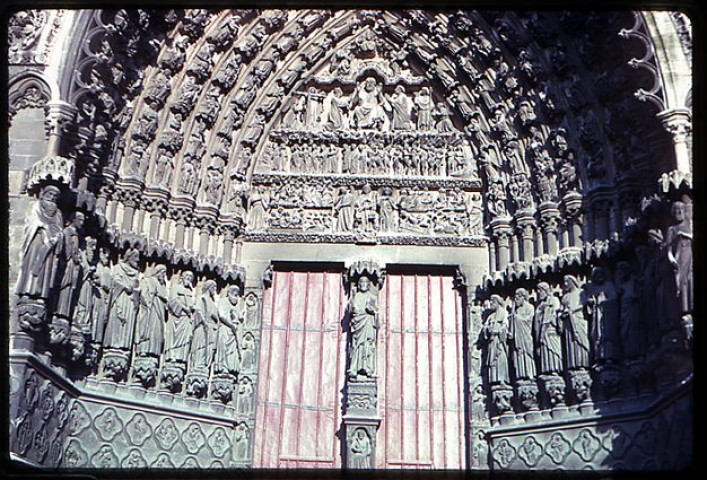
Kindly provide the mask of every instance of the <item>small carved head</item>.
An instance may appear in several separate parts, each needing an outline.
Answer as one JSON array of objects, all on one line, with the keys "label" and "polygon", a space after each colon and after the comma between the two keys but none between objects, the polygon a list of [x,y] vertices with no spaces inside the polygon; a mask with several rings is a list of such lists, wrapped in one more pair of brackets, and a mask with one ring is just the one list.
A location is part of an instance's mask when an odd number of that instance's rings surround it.
[{"label": "small carved head", "polygon": [[72,222],[71,222],[74,227],[78,229],[82,228],[83,225],[85,220],[85,215],[81,212],[74,212],[72,216]]},{"label": "small carved head", "polygon": [[181,280],[183,285],[189,287],[193,285],[194,276],[193,272],[192,272],[188,270],[181,273]]},{"label": "small carved head", "polygon": [[131,248],[126,251],[124,258],[126,263],[134,268],[138,268],[139,262],[139,252],[136,248]]},{"label": "small carved head", "polygon": [[671,212],[675,220],[682,222],[685,218],[685,214],[686,206],[684,202],[680,201],[677,201],[672,204]]},{"label": "small carved head", "polygon": [[210,294],[214,294],[216,291],[216,286],[217,286],[215,281],[211,279],[207,279],[202,286],[202,291],[205,293]]},{"label": "small carved head", "polygon": [[579,287],[579,283],[575,276],[569,275],[565,275],[563,278],[563,289],[568,292],[573,290]]},{"label": "small carved head", "polygon": [[503,298],[500,296],[495,294],[490,297],[490,305],[492,310],[494,311],[498,311],[504,304]]},{"label": "small carved head", "polygon": [[527,300],[529,295],[527,290],[523,288],[518,288],[515,292],[515,298],[514,298],[516,306],[520,307],[520,306],[524,305]]},{"label": "small carved head", "polygon": [[548,297],[550,293],[550,287],[548,283],[544,282],[540,282],[537,286],[538,297],[541,301]]},{"label": "small carved head", "polygon": [[357,285],[358,287],[358,291],[362,292],[366,292],[369,290],[370,286],[370,280],[367,276],[363,275],[359,278]]},{"label": "small carved head", "polygon": [[598,266],[592,269],[591,277],[594,284],[601,285],[605,282],[606,278],[606,274],[603,268]]},{"label": "small carved head", "polygon": [[236,304],[240,295],[240,287],[237,285],[230,285],[227,290],[227,295],[232,304]]}]

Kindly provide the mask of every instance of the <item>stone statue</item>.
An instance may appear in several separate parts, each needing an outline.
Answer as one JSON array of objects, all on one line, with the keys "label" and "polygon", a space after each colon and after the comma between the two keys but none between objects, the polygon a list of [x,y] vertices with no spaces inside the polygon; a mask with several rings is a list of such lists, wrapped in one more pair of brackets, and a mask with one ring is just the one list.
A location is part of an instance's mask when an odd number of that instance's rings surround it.
[{"label": "stone statue", "polygon": [[217,286],[214,280],[209,279],[205,281],[202,287],[202,294],[197,301],[194,319],[194,326],[189,361],[190,368],[199,367],[208,367],[211,363],[213,359],[217,337],[218,319]]},{"label": "stone statue", "polygon": [[238,383],[238,389],[237,412],[242,415],[249,415],[253,411],[254,389],[252,382],[248,377],[242,377]]},{"label": "stone statue", "polygon": [[413,103],[409,96],[406,94],[404,86],[398,85],[395,89],[395,93],[389,97],[389,102],[392,108],[392,124],[391,126],[393,130],[412,130],[412,125],[411,116]]},{"label": "stone statue", "polygon": [[43,187],[38,201],[29,214],[26,223],[20,271],[16,288],[16,292],[19,296],[38,297],[47,299],[54,282],[57,268],[57,248],[62,237],[63,219],[62,214],[57,205],[60,194],[60,189],[52,185]]},{"label": "stone statue", "polygon": [[104,334],[108,320],[110,296],[112,288],[112,275],[110,263],[109,252],[106,248],[100,248],[99,253],[99,260],[96,266],[95,277],[96,288],[93,291],[95,297],[93,300],[92,322],[90,332],[92,346],[91,363],[96,364],[98,352],[103,342]]},{"label": "stone statue", "polygon": [[385,232],[392,232],[396,230],[396,225],[395,225],[397,205],[395,203],[392,197],[393,193],[391,187],[384,187],[380,189],[380,194],[378,198],[378,211],[381,230]]},{"label": "stone statue", "polygon": [[71,320],[73,309],[75,304],[74,299],[78,286],[79,277],[81,276],[81,269],[79,239],[79,231],[83,226],[85,218],[84,214],[80,212],[74,212],[71,222],[63,231],[59,252],[59,271],[61,276],[57,287],[56,296],[57,302],[55,308],[55,314]]},{"label": "stone statue", "polygon": [[553,373],[561,373],[563,369],[562,354],[562,344],[561,339],[562,327],[558,317],[557,312],[560,306],[558,299],[551,294],[550,286],[545,282],[540,282],[537,286],[538,298],[539,302],[536,308],[534,329],[535,327],[536,345],[538,346],[540,362],[540,373],[546,374]]},{"label": "stone statue", "polygon": [[110,348],[124,350],[131,350],[135,320],[140,302],[139,255],[139,251],[130,248],[125,254],[123,261],[118,263],[112,271],[112,278],[109,311],[109,315],[103,339],[104,348]]},{"label": "stone statue", "polygon": [[356,429],[350,442],[350,453],[352,457],[349,464],[351,468],[358,469],[368,469],[372,468],[371,461],[372,447],[371,440],[368,433],[362,428]]},{"label": "stone statue", "polygon": [[512,345],[513,359],[515,370],[515,377],[518,379],[533,379],[536,374],[536,369],[534,357],[533,336],[533,322],[535,313],[535,309],[528,299],[529,295],[527,290],[523,288],[516,289],[514,300],[515,305],[511,313],[509,332],[509,338],[513,341]]},{"label": "stone statue", "polygon": [[417,130],[428,131],[434,129],[434,122],[432,114],[434,104],[428,87],[422,87],[415,95],[414,102],[417,107]]},{"label": "stone statue", "polygon": [[585,288],[586,295],[585,306],[588,314],[591,318],[591,329],[590,336],[594,349],[594,358],[597,363],[612,362],[619,359],[619,335],[617,295],[613,283],[607,279],[605,271],[602,267],[594,267],[591,276],[591,283],[587,284]]},{"label": "stone statue", "polygon": [[[239,341],[241,361],[241,371],[249,371],[255,367],[255,340],[251,332],[246,332]],[[241,327],[240,322],[236,327]]]},{"label": "stone statue", "polygon": [[154,176],[154,182],[158,185],[163,186],[167,186],[171,180],[173,166],[171,154],[168,154],[166,148],[160,146],[158,151]]},{"label": "stone statue", "polygon": [[378,214],[376,211],[376,196],[371,187],[370,184],[365,184],[355,203],[355,216],[356,224],[365,232],[375,232],[378,228]]},{"label": "stone statue", "polygon": [[348,306],[350,317],[350,353],[348,374],[351,379],[356,379],[362,377],[367,377],[371,378],[376,376],[377,331],[378,327],[378,311],[376,293],[370,290],[370,278],[363,275],[358,279],[356,291],[352,295]]},{"label": "stone statue", "polygon": [[668,259],[673,268],[680,312],[687,315],[692,312],[694,297],[692,256],[692,227],[686,203],[678,201],[673,204],[671,212],[677,224],[669,227],[665,236],[665,245]]},{"label": "stone statue", "polygon": [[263,187],[259,186],[254,189],[250,195],[249,200],[249,207],[247,221],[250,231],[266,231],[268,222],[267,223],[269,205],[269,201],[265,194]]},{"label": "stone statue", "polygon": [[619,320],[621,336],[621,343],[623,355],[625,359],[640,357],[645,351],[646,332],[641,318],[640,303],[640,298],[636,282],[633,276],[631,266],[628,262],[622,261],[617,264],[618,298],[619,296]]},{"label": "stone statue", "polygon": [[329,130],[339,130],[345,127],[345,119],[343,111],[348,105],[349,99],[343,96],[343,93],[340,87],[336,87],[332,91],[326,98],[324,102],[324,110],[326,117],[324,127]]},{"label": "stone statue", "polygon": [[163,345],[165,334],[165,324],[167,316],[167,310],[168,294],[166,284],[166,266],[158,265],[153,268],[151,273],[147,274],[141,283],[140,298],[140,308],[137,322],[135,344],[135,351],[138,356],[149,356],[156,357],[162,354]]},{"label": "stone statue", "polygon": [[79,253],[79,262],[81,266],[81,274],[79,280],[80,287],[74,316],[73,325],[77,327],[81,331],[89,335],[94,316],[94,307],[95,291],[97,287],[96,276],[95,255],[97,242],[95,238],[87,236],[84,250]]},{"label": "stone statue", "polygon": [[339,196],[334,205],[333,209],[337,216],[335,227],[336,231],[343,232],[353,231],[354,227],[354,197],[349,188],[342,185],[339,190]]},{"label": "stone statue", "polygon": [[169,317],[166,325],[165,338],[165,360],[181,363],[186,363],[191,342],[192,330],[192,319],[195,309],[193,286],[194,274],[190,271],[183,271],[177,283],[171,290],[168,305]]},{"label": "stone statue", "polygon": [[390,108],[382,94],[382,89],[373,77],[367,77],[363,83],[358,85],[349,103],[349,108],[351,111],[351,126],[357,128],[382,130],[387,120],[385,112],[386,107]]},{"label": "stone statue", "polygon": [[484,323],[483,330],[484,337],[487,342],[487,357],[488,379],[490,384],[509,384],[508,347],[507,342],[509,325],[507,312],[504,306],[503,299],[498,295],[492,295],[490,299],[490,306],[491,312]]},{"label": "stone statue", "polygon": [[588,368],[590,365],[590,348],[588,332],[589,332],[588,321],[584,315],[583,306],[583,295],[577,279],[571,275],[566,275],[563,280],[563,287],[564,293],[561,300],[561,306],[559,312],[559,317],[561,320],[565,341],[567,366],[568,370],[572,370],[580,368]]},{"label": "stone statue", "polygon": [[305,123],[306,127],[311,128],[319,127],[320,123],[320,119],[322,112],[322,102],[323,94],[314,87],[310,87],[307,92],[306,97],[307,100],[305,114]]},{"label": "stone statue", "polygon": [[239,369],[240,361],[240,356],[238,348],[239,339],[236,325],[241,322],[245,314],[244,309],[244,305],[240,297],[240,287],[237,285],[231,285],[227,287],[227,293],[226,297],[219,300],[218,307],[218,317],[219,323],[217,328],[218,334],[215,348],[214,373],[231,373],[235,374]]},{"label": "stone statue", "polygon": [[247,460],[250,437],[249,428],[245,422],[239,422],[235,429],[234,440],[234,456],[236,461],[243,461]]}]

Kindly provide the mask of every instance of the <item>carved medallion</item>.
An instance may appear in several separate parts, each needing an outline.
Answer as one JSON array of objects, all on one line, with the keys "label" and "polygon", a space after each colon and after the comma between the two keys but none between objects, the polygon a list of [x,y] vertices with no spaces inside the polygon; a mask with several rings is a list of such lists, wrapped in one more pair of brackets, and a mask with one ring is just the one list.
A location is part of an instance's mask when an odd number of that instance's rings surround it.
[{"label": "carved medallion", "polygon": [[534,467],[539,461],[543,454],[543,449],[541,444],[532,436],[529,436],[525,438],[518,451],[518,455],[525,464],[529,467]]},{"label": "carved medallion", "polygon": [[208,444],[214,454],[219,457],[223,457],[227,451],[231,448],[231,443],[226,433],[222,427],[217,427],[214,431],[208,438]]},{"label": "carved medallion", "polygon": [[150,465],[153,468],[175,468],[175,466],[168,454],[163,452],[159,454],[155,461]]},{"label": "carved medallion", "polygon": [[572,445],[573,450],[578,453],[581,458],[586,462],[591,462],[597,453],[601,448],[601,441],[588,429],[583,429],[574,441]]},{"label": "carved medallion", "polygon": [[67,468],[80,468],[86,466],[88,461],[88,454],[81,446],[80,442],[75,439],[71,439],[68,444],[64,452],[61,463],[61,466]]},{"label": "carved medallion", "polygon": [[147,420],[146,416],[141,413],[136,413],[126,425],[125,430],[131,443],[136,446],[142,446],[147,439],[152,435],[152,429]]},{"label": "carved medallion", "polygon": [[182,433],[182,441],[186,447],[188,452],[194,454],[198,453],[204,445],[206,438],[199,424],[192,421]]},{"label": "carved medallion", "polygon": [[503,469],[507,469],[512,463],[516,457],[516,449],[510,444],[508,440],[504,438],[499,443],[493,450],[493,458],[496,463]]},{"label": "carved medallion", "polygon": [[98,450],[91,458],[91,462],[94,467],[103,469],[108,468],[119,468],[119,460],[113,449],[112,445],[104,444]]},{"label": "carved medallion", "polygon": [[155,430],[155,437],[163,450],[171,450],[176,441],[178,440],[179,436],[177,429],[173,420],[169,418],[165,418]]},{"label": "carved medallion", "polygon": [[69,434],[72,436],[77,436],[84,430],[90,426],[91,420],[87,411],[83,404],[75,400],[71,408],[69,416]]},{"label": "carved medallion", "polygon": [[101,438],[105,441],[111,441],[123,430],[123,423],[118,416],[116,410],[111,407],[108,407],[99,415],[94,420],[94,426]]},{"label": "carved medallion", "polygon": [[544,450],[550,457],[555,464],[562,464],[571,450],[570,444],[560,432],[555,432],[546,445]]},{"label": "carved medallion", "polygon": [[132,448],[124,458],[121,462],[121,468],[147,468],[147,463],[142,454],[140,450],[136,448]]}]

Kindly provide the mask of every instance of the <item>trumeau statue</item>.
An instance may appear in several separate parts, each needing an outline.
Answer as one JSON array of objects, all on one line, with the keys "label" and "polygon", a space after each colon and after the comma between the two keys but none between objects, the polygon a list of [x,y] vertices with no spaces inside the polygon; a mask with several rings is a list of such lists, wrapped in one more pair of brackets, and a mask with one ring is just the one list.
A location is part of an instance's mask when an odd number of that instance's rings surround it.
[{"label": "trumeau statue", "polygon": [[616,290],[613,283],[608,278],[603,267],[594,267],[591,276],[591,282],[585,286],[586,297],[585,304],[587,312],[591,319],[591,329],[590,336],[594,349],[594,362],[602,363],[606,362],[610,363],[619,359],[620,355],[618,305]]},{"label": "trumeau statue", "polygon": [[244,303],[240,296],[240,287],[236,285],[231,285],[227,287],[226,296],[220,299],[218,305],[218,334],[215,348],[214,373],[236,373],[239,369],[240,364],[239,343],[237,324],[241,323],[245,314]]},{"label": "trumeau statue", "polygon": [[520,288],[516,290],[514,300],[514,307],[511,313],[508,338],[512,340],[513,361],[515,369],[515,375],[517,379],[533,379],[536,374],[536,369],[534,357],[533,336],[533,324],[535,312],[535,308],[528,300],[529,295],[527,290]]},{"label": "trumeau statue", "polygon": [[62,237],[63,217],[57,205],[60,193],[59,188],[50,185],[43,188],[38,201],[30,212],[26,223],[25,238],[22,250],[22,260],[20,273],[17,284],[16,293],[21,296],[48,298],[56,274],[57,264],[57,248]]},{"label": "trumeau statue", "polygon": [[194,274],[190,271],[184,271],[180,276],[178,282],[171,290],[168,305],[169,316],[166,327],[165,336],[165,359],[168,361],[175,361],[181,363],[186,363],[191,341],[192,329],[192,319],[195,309],[193,286]]},{"label": "trumeau statue", "polygon": [[350,378],[355,379],[363,377],[371,378],[376,376],[377,334],[378,326],[378,310],[376,294],[370,290],[370,280],[368,276],[362,274],[356,285],[356,290],[352,295],[348,305],[350,316],[350,360],[348,372]]},{"label": "trumeau statue", "polygon": [[490,307],[491,311],[486,320],[483,327],[484,338],[487,342],[487,356],[488,380],[490,384],[509,384],[509,378],[508,347],[507,343],[509,328],[508,315],[504,305],[503,299],[498,295],[492,295],[490,299]]},{"label": "trumeau statue", "polygon": [[561,339],[562,327],[557,312],[560,306],[558,299],[552,295],[550,287],[546,282],[541,282],[537,285],[538,303],[536,308],[534,329],[535,327],[536,344],[539,351],[540,365],[540,373],[546,374],[553,373],[559,373],[563,371],[562,352],[562,344]]},{"label": "trumeau statue", "polygon": [[168,295],[166,283],[166,266],[158,265],[153,268],[151,272],[146,274],[141,282],[140,299],[140,307],[137,319],[135,342],[135,351],[138,356],[151,356],[156,357],[162,354],[163,345],[165,334],[165,324],[167,316],[167,309]]},{"label": "trumeau statue", "polygon": [[590,365],[590,346],[588,333],[589,331],[588,321],[584,315],[583,306],[583,294],[579,286],[578,280],[573,275],[566,275],[563,280],[563,287],[564,293],[561,300],[561,306],[558,313],[561,320],[565,339],[567,368],[571,370],[579,368],[588,368]]},{"label": "trumeau statue", "polygon": [[130,248],[125,254],[123,261],[118,263],[112,271],[111,291],[108,320],[106,326],[103,342],[104,347],[123,350],[131,350],[134,326],[140,300],[139,257],[139,251]]}]

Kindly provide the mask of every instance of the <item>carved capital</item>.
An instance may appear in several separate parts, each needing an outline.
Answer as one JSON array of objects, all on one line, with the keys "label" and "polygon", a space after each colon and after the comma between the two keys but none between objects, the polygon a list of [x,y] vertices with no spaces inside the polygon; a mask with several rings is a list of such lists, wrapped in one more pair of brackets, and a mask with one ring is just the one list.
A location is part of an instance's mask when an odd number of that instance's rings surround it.
[{"label": "carved capital", "polygon": [[682,108],[665,110],[657,114],[657,117],[661,122],[664,128],[672,135],[673,141],[675,144],[687,141],[688,136],[690,135],[692,130],[691,115],[690,109]]},{"label": "carved capital", "polygon": [[497,415],[502,415],[512,410],[512,405],[511,400],[513,396],[513,390],[511,386],[504,384],[500,384],[491,386],[492,401]]}]

